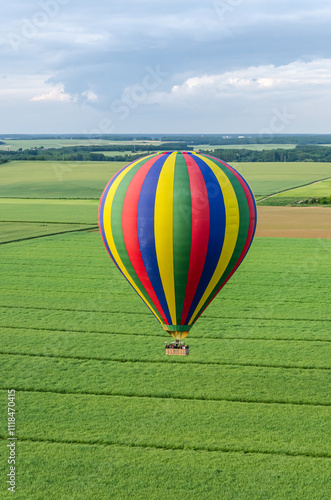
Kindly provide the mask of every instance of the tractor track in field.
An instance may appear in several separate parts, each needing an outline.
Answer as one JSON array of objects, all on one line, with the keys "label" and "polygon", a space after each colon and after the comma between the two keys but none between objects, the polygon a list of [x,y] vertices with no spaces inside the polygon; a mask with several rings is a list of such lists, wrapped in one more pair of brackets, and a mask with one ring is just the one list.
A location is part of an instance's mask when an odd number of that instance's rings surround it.
[{"label": "tractor track in field", "polygon": [[[331,404],[322,402],[285,401],[279,400],[266,400],[235,398],[219,398],[186,396],[176,395],[177,396],[169,395],[138,394],[114,392],[68,391],[57,389],[54,390],[44,389],[22,388],[18,386],[12,385],[11,388],[18,392],[24,392],[36,394],[36,393],[43,394],[58,394],[66,396],[70,395],[77,396],[115,397],[126,398],[151,399],[185,401],[203,401],[222,402],[242,404],[276,405],[283,405],[310,407],[321,407],[325,408],[331,407]],[[0,387],[0,391],[2,390],[6,391],[9,389],[7,388]]]},{"label": "tractor track in field", "polygon": [[[62,355],[35,353],[5,352],[0,350],[0,356],[20,356],[55,359],[65,359],[83,361],[91,361],[128,364],[133,363],[137,364],[141,363],[148,364],[164,364],[175,363],[180,364],[179,359],[178,361],[166,359],[162,360],[139,359],[135,358],[128,359],[120,358],[93,357],[69,355]],[[281,369],[304,370],[317,370],[330,371],[331,367],[323,367],[299,365],[277,365],[254,363],[238,363],[210,361],[197,361],[185,360],[185,364],[196,365],[243,367]]]},{"label": "tractor track in field", "polygon": [[[167,446],[149,443],[143,443],[139,444],[133,443],[127,443],[123,441],[97,440],[99,439],[86,441],[75,439],[66,440],[50,439],[35,439],[31,437],[20,437],[20,442],[33,443],[37,443],[60,444],[70,446],[77,445],[100,446],[113,446],[127,448],[154,449],[168,451],[189,451],[215,453],[237,453],[241,455],[249,454],[260,455],[267,455],[292,457],[327,459],[327,460],[331,458],[331,454],[326,452],[324,453],[308,453],[289,451],[264,450],[252,448],[244,448],[213,446],[191,446],[184,444],[181,446]],[[6,438],[1,436],[0,439],[5,441]]]},{"label": "tractor track in field", "polygon": [[[0,323],[0,328],[12,329],[27,330],[41,331],[42,332],[46,331],[62,333],[66,334],[69,333],[78,333],[108,335],[117,335],[136,336],[140,336],[146,338],[156,338],[160,340],[165,338],[158,335],[147,335],[142,333],[126,332],[93,331],[87,330],[68,329],[39,327],[33,327],[6,325],[1,325]],[[331,339],[310,339],[312,338],[304,339],[287,338],[253,337],[225,337],[211,337],[211,336],[206,338],[209,340],[231,340],[274,341],[299,342],[325,342],[330,343]],[[197,337],[191,337],[191,339],[198,340]]]},{"label": "tractor track in field", "polygon": [[[168,451],[189,451],[215,453],[236,453],[242,455],[251,454],[292,457],[324,459],[331,459],[331,453],[308,453],[287,451],[265,450],[251,448],[247,449],[238,447],[212,447],[190,446],[186,444],[181,446],[167,446],[148,443],[142,444],[128,443],[120,441],[90,440],[88,441],[72,439],[68,441],[64,440],[50,439],[36,439],[29,437],[25,438],[20,436],[19,441],[28,443],[57,444],[70,446],[77,445],[100,446],[146,449],[154,449]],[[0,436],[1,440],[6,441],[5,437]]]},{"label": "tractor track in field", "polygon": [[[91,290],[84,290],[58,289],[52,288],[52,293],[67,295],[78,294],[89,294],[91,297]],[[228,302],[238,302],[242,303],[244,299],[233,297],[214,298],[214,302],[218,300],[223,303]],[[287,299],[287,303],[296,304],[307,305],[307,304],[311,305],[311,301],[307,300],[300,300],[289,298],[291,299]],[[2,287],[0,284],[0,291],[7,292],[17,292],[21,293],[22,289],[19,287]],[[49,292],[49,288],[33,288],[29,285],[29,292]],[[116,292],[116,297],[121,296],[128,299],[132,297],[132,293],[128,292]],[[281,299],[273,299],[273,304],[278,303],[283,304],[284,301]],[[329,305],[329,299],[325,297],[325,305]],[[10,306],[3,305],[2,307],[18,307],[16,306]],[[322,298],[319,298],[320,303]],[[206,317],[212,317],[210,316],[203,316]],[[268,302],[267,298],[265,301]]]},{"label": "tractor track in field", "polygon": [[[54,308],[31,306],[22,306],[0,305],[0,309],[17,309],[32,310],[55,311],[60,311],[82,313],[95,313],[108,314],[112,315],[114,314],[137,315],[141,315],[150,317],[150,311],[143,312],[137,311],[117,311],[85,309],[58,308]],[[327,318],[300,318],[260,317],[246,317],[238,318],[238,316],[215,316],[207,315],[203,317],[206,319],[228,320],[247,321],[255,320],[268,321],[291,321],[314,322],[331,322],[331,319]]]},{"label": "tractor track in field", "polygon": [[36,239],[64,234],[70,233],[77,232],[87,231],[96,229],[96,226],[91,226],[91,227],[76,229],[69,230],[52,233],[45,234],[26,237],[7,241],[0,242],[0,245],[2,245],[24,241],[35,239]]},{"label": "tractor track in field", "polygon": [[305,187],[323,182],[331,179],[331,177],[327,177],[319,180],[300,185],[290,188],[277,192],[257,200],[256,199],[256,204],[260,203],[260,202],[270,198],[278,195],[279,194],[301,188],[301,187]]}]

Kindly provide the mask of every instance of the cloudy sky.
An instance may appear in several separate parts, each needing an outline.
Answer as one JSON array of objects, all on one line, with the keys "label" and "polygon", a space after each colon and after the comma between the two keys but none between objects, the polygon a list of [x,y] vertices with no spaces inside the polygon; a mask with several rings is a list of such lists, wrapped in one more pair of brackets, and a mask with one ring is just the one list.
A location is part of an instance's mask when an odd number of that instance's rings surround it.
[{"label": "cloudy sky", "polygon": [[327,0],[158,0],[13,0],[2,5],[0,27],[0,133],[208,133],[331,133],[331,1]]}]

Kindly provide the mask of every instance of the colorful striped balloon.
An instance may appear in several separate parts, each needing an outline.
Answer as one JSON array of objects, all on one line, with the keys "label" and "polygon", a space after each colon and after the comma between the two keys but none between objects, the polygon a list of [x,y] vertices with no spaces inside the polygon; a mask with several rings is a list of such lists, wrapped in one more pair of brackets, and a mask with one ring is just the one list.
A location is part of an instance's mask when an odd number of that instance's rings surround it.
[{"label": "colorful striped balloon", "polygon": [[255,232],[256,222],[256,207],[253,195],[248,185],[241,175],[230,166],[220,160],[203,154],[190,152],[164,152],[141,158],[127,165],[112,177],[101,196],[99,208],[99,227],[105,247],[115,264],[166,330],[178,339],[184,338],[205,309],[237,269],[248,251]]}]

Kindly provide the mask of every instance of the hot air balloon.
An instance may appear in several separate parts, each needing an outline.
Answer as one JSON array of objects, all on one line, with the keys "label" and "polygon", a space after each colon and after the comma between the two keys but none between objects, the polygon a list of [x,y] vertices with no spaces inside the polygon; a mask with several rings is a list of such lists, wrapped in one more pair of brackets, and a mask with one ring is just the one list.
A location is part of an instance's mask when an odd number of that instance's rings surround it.
[{"label": "hot air balloon", "polygon": [[246,255],[254,236],[256,224],[256,206],[252,192],[243,177],[231,166],[216,158],[204,154],[192,152],[162,152],[143,157],[128,164],[113,176],[104,190],[99,203],[99,226],[104,245],[115,264],[168,333],[176,339],[177,347],[179,340],[184,339],[202,313],[234,273]]}]

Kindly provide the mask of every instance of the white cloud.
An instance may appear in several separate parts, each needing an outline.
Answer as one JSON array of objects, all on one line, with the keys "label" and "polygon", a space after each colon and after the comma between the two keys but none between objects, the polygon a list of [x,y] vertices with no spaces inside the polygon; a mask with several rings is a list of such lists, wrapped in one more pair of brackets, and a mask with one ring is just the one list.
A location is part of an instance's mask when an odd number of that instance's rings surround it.
[{"label": "white cloud", "polygon": [[97,95],[94,91],[90,90],[86,90],[88,91],[84,91],[81,95],[86,98],[87,101],[90,102],[94,102],[98,100],[98,96]]},{"label": "white cloud", "polygon": [[34,96],[29,100],[33,102],[44,101],[49,101],[68,102],[77,101],[77,96],[72,96],[64,91],[63,88],[55,88],[57,89],[52,89],[50,92]]},{"label": "white cloud", "polygon": [[174,85],[169,92],[153,92],[148,97],[148,103],[157,104],[194,100],[199,97],[204,100],[211,98],[219,98],[244,95],[249,98],[251,96],[263,96],[266,92],[280,95],[290,92],[290,94],[310,91],[314,92],[329,91],[331,84],[331,59],[321,59],[309,62],[295,61],[289,64],[280,66],[270,65],[253,66],[234,71],[229,71],[219,74],[195,76],[188,79],[181,84]]},{"label": "white cloud", "polygon": [[69,102],[75,103],[84,101],[82,102],[92,103],[98,100],[97,94],[92,90],[87,90],[79,94],[72,94],[65,92],[62,84],[61,86],[52,89],[48,92],[36,95],[29,100],[33,102],[46,101]]}]

